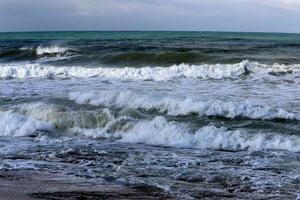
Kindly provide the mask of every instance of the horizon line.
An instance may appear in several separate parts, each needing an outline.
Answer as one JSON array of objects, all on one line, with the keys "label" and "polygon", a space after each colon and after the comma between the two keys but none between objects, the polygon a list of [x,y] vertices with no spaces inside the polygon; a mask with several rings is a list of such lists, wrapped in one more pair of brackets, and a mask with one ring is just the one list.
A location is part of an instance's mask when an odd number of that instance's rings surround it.
[{"label": "horizon line", "polygon": [[260,33],[271,34],[269,33],[278,34],[300,34],[300,32],[293,32],[269,31],[225,31],[218,30],[214,31],[206,30],[205,31],[199,30],[135,30],[131,29],[133,30],[36,30],[12,31],[0,31],[0,33],[37,33],[56,32],[205,32],[210,33],[208,32],[227,33]]}]

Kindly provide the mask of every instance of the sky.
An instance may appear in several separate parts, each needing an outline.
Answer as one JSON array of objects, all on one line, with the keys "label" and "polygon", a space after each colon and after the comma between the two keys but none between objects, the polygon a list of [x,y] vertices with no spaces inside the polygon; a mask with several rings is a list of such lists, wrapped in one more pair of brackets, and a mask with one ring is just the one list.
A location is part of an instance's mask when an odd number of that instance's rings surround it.
[{"label": "sky", "polygon": [[52,31],[91,30],[167,30],[190,31],[232,31],[255,32],[295,32],[300,33],[300,0],[0,0],[0,32],[21,31]]}]

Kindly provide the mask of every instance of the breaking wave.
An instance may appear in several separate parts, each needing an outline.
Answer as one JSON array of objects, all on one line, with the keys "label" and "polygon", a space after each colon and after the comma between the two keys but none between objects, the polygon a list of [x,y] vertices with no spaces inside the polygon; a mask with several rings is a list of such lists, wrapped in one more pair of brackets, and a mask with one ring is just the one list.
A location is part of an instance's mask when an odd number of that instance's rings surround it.
[{"label": "breaking wave", "polygon": [[10,136],[15,137],[35,135],[39,131],[45,131],[50,132],[63,127],[65,133],[72,134],[76,134],[93,138],[98,138],[115,139],[120,142],[131,143],[142,143],[152,145],[208,149],[229,150],[256,150],[271,149],[295,151],[300,151],[300,137],[298,136],[256,132],[257,133],[251,133],[241,130],[228,130],[224,127],[218,128],[214,126],[205,126],[194,132],[191,132],[186,124],[171,121],[167,121],[164,117],[158,116],[151,120],[147,120],[129,121],[127,117],[122,117],[116,118],[106,109],[92,113],[83,113],[87,111],[75,111],[65,110],[53,105],[48,106],[45,104],[38,103],[24,105],[20,107],[14,112],[8,111],[0,113],[0,120],[1,136]]},{"label": "breaking wave", "polygon": [[202,65],[198,66],[194,65],[187,65],[183,64],[179,65],[175,65],[170,67],[158,67],[150,68],[152,67],[134,68],[127,67],[123,68],[95,68],[73,67],[63,67],[43,66],[36,64],[26,64],[23,66],[18,66],[8,65],[0,67],[0,77],[5,78],[31,78],[64,77],[100,77],[117,79],[126,80],[144,80],[165,81],[170,79],[183,77],[188,78],[217,79],[227,78],[240,76],[246,72],[246,69],[243,63],[229,65]]},{"label": "breaking wave", "polygon": [[234,131],[229,131],[224,128],[217,128],[213,126],[204,126],[194,133],[190,133],[179,125],[173,122],[168,122],[164,117],[157,117],[149,122],[140,122],[129,132],[122,135],[121,141],[133,143],[144,143],[153,145],[157,145],[181,147],[190,147],[208,149],[246,150],[247,149],[252,150],[275,149],[295,151],[300,151],[300,137],[296,136],[289,136],[274,134],[270,134],[258,133],[252,134],[238,130]]},{"label": "breaking wave", "polygon": [[99,109],[91,111],[85,110],[74,111],[65,107],[50,104],[50,105],[42,103],[33,103],[29,104],[25,104],[16,109],[19,112],[23,114],[28,115],[42,121],[45,121],[54,125],[56,128],[65,130],[74,128],[93,129],[98,129],[100,128],[106,131],[113,131],[122,130],[129,126],[129,118],[121,116],[117,118],[113,115],[109,109]]},{"label": "breaking wave", "polygon": [[62,60],[66,58],[71,58],[71,57],[76,55],[77,51],[73,49],[56,45],[49,46],[41,45],[37,47],[31,46],[26,46],[19,48],[13,48],[2,51],[0,51],[0,59],[3,59],[7,61],[21,61],[30,62],[35,61],[40,62],[41,60],[46,61],[50,60],[48,61]]},{"label": "breaking wave", "polygon": [[267,150],[271,149],[276,150],[287,150],[296,152],[300,151],[300,137],[296,136],[290,136],[277,134],[257,133],[249,133],[241,130],[231,131],[224,128],[218,128],[214,126],[205,126],[193,133],[189,132],[187,128],[184,125],[173,122],[168,122],[163,116],[159,116],[150,121],[142,121],[138,123],[131,129],[125,132],[109,133],[103,130],[79,129],[73,130],[77,133],[79,133],[89,137],[104,138],[118,138],[120,142],[133,143],[142,143],[151,145],[155,145],[175,147],[198,148],[205,149],[228,150]]},{"label": "breaking wave", "polygon": [[65,78],[68,77],[100,77],[125,80],[142,80],[165,81],[177,78],[189,78],[212,79],[235,78],[251,72],[256,73],[261,73],[275,75],[282,75],[288,73],[296,72],[300,71],[300,65],[279,65],[281,64],[267,65],[245,61],[235,64],[216,64],[190,65],[182,64],[169,67],[149,67],[135,68],[131,67],[117,68],[97,68],[75,67],[62,67],[46,66],[37,64],[11,65],[3,65],[0,69],[0,78],[36,78],[59,77]]},{"label": "breaking wave", "polygon": [[217,116],[229,118],[238,118],[238,117],[254,119],[266,119],[270,120],[275,119],[300,120],[299,114],[289,112],[281,108],[278,108],[266,105],[260,105],[249,102],[226,102],[218,100],[210,101],[195,101],[189,98],[182,100],[178,100],[171,98],[166,98],[158,100],[146,96],[136,95],[131,92],[115,92],[105,91],[95,93],[91,92],[87,93],[74,92],[69,95],[69,98],[79,104],[88,104],[97,106],[116,107],[126,107],[138,109],[153,110],[159,111],[161,113],[165,113],[172,116],[195,114],[202,116]]},{"label": "breaking wave", "polygon": [[49,131],[53,130],[54,127],[51,123],[43,122],[28,116],[20,114],[7,111],[8,112],[0,112],[0,136],[11,136],[15,137],[28,136],[33,135],[37,133],[37,131]]},{"label": "breaking wave", "polygon": [[36,54],[39,55],[50,54],[54,54],[63,53],[69,50],[69,48],[57,46],[58,45],[55,45],[51,46],[38,46],[36,49]]},{"label": "breaking wave", "polygon": [[[131,127],[130,117],[121,115],[119,117],[115,117],[113,113],[108,109],[100,109],[92,111],[80,110],[76,111],[60,106],[52,104],[36,103],[29,104],[24,104],[16,107],[12,110],[0,112],[0,129],[2,130],[0,136],[11,136],[15,137],[35,135],[38,131],[48,131],[59,130],[76,133],[80,130],[93,130],[94,133],[100,131],[111,133],[119,131],[124,131]],[[95,138],[96,136],[88,135]]]}]

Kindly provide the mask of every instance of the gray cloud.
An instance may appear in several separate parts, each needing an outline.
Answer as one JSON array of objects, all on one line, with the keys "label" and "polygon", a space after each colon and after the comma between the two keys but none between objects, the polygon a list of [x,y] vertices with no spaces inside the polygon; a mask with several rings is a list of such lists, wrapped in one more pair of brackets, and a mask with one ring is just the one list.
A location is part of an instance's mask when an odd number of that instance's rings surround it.
[{"label": "gray cloud", "polygon": [[267,0],[263,1],[255,0],[50,0],[0,0],[0,31],[31,31],[54,30],[180,30],[243,31],[265,31],[288,32],[300,32],[300,5],[299,0]]}]

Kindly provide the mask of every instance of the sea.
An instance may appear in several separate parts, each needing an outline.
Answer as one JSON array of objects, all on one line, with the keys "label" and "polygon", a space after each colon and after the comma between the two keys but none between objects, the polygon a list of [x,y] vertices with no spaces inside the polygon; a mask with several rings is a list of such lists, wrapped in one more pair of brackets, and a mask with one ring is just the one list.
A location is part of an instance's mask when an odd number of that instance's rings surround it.
[{"label": "sea", "polygon": [[0,33],[0,189],[8,194],[26,194],[28,198],[39,199],[245,199],[300,199],[300,34],[274,33],[201,32],[104,32],[34,32]]}]

